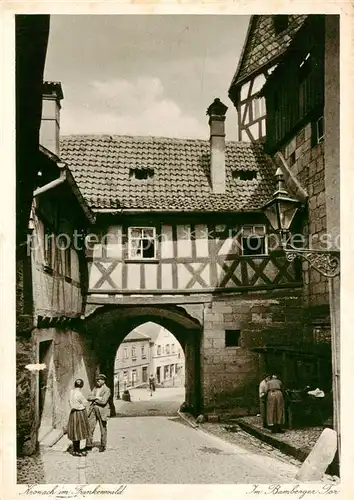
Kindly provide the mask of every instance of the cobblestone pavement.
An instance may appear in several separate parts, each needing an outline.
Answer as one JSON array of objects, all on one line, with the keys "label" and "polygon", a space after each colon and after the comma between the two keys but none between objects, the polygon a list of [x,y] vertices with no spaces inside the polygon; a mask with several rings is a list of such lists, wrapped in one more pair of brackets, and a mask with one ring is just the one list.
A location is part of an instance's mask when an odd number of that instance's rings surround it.
[{"label": "cobblestone pavement", "polygon": [[178,410],[185,398],[185,391],[184,387],[167,387],[163,388],[157,388],[155,392],[154,391],[151,397],[150,390],[146,388],[137,388],[129,390],[131,397],[131,402],[119,400],[114,400],[116,411],[118,416],[175,416]]},{"label": "cobblestone pavement", "polygon": [[[118,417],[110,419],[108,426],[108,445],[105,453],[98,453],[97,447],[85,457],[77,458],[65,452],[69,443],[65,437],[51,449],[42,449],[39,457],[32,459],[32,464],[22,468],[17,482],[31,483],[42,475],[40,483],[75,484],[205,484],[269,483],[273,482],[288,483],[294,482],[294,478],[298,468],[295,464],[280,460],[271,453],[264,453],[257,449],[246,448],[226,441],[217,436],[193,428],[179,417],[145,417],[130,418]],[[94,439],[97,446],[99,437],[97,428]]]}]

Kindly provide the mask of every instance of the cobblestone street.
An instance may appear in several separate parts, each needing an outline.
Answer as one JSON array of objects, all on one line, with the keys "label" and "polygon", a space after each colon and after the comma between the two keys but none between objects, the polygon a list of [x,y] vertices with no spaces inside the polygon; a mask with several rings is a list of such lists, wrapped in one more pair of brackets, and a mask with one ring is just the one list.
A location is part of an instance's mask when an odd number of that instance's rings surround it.
[{"label": "cobblestone street", "polygon": [[167,387],[163,388],[158,388],[150,396],[150,390],[147,388],[136,388],[130,390],[131,402],[116,399],[114,402],[116,408],[117,416],[175,416],[185,397],[185,391],[184,387]]},{"label": "cobblestone street", "polygon": [[[274,458],[269,454],[260,454],[235,445],[191,427],[178,417],[118,417],[110,420],[108,426],[108,446],[105,453],[98,453],[97,447],[86,457],[76,458],[66,452],[69,443],[65,436],[52,449],[42,449],[40,457],[36,459],[23,459],[31,462],[19,475],[18,482],[26,483],[39,482],[48,483],[95,484],[99,483],[106,484],[183,483],[189,484],[206,483],[247,483],[292,482],[298,468],[294,465]],[[95,433],[95,441],[97,445],[99,436]]]},{"label": "cobblestone street", "polygon": [[[117,417],[110,419],[108,425],[108,445],[105,453],[99,453],[97,447],[85,457],[77,458],[70,455],[67,450],[70,443],[65,435],[53,448],[42,448],[38,457],[19,459],[18,483],[111,484],[197,484],[210,483],[219,484],[293,482],[299,463],[277,452],[270,446],[266,447],[243,431],[228,438],[220,425],[204,424],[199,428],[194,428],[176,414],[185,394],[181,388],[168,388],[155,391],[152,397],[147,389],[135,389],[131,391],[132,402],[116,401]],[[97,427],[94,437],[95,444],[99,444],[99,435]]]}]

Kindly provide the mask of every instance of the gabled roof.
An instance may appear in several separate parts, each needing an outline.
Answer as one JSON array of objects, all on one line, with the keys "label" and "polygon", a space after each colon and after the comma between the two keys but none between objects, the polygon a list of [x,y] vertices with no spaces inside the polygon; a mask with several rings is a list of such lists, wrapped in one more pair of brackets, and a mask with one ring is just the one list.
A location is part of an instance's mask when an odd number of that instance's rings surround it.
[{"label": "gabled roof", "polygon": [[137,341],[141,341],[145,340],[146,341],[150,340],[150,337],[147,335],[141,332],[137,329],[134,329],[124,338],[123,343],[126,342]]},{"label": "gabled roof", "polygon": [[237,69],[230,86],[229,95],[233,93],[236,89],[248,80],[251,76],[256,74],[266,67],[273,65],[286,50],[295,34],[302,25],[308,16],[306,15],[288,15],[288,26],[285,30],[278,34],[276,33],[272,15],[255,15],[251,17],[249,27]]},{"label": "gabled roof", "polygon": [[[274,190],[274,177],[275,167],[259,143],[226,142],[226,194],[216,194],[212,192],[210,180],[210,148],[209,141],[151,137],[105,136],[73,136],[63,137],[61,141],[61,159],[67,162],[84,197],[92,209],[125,210],[172,212],[213,212],[256,211],[271,197]],[[233,170],[256,171],[256,178],[246,181],[233,178]],[[136,180],[132,174],[132,169],[153,169],[153,175],[144,180]]]},{"label": "gabled roof", "polygon": [[150,322],[144,323],[135,328],[135,331],[137,331],[143,334],[149,338],[150,340],[154,342],[157,338],[160,332],[163,327],[153,322],[149,321]]}]

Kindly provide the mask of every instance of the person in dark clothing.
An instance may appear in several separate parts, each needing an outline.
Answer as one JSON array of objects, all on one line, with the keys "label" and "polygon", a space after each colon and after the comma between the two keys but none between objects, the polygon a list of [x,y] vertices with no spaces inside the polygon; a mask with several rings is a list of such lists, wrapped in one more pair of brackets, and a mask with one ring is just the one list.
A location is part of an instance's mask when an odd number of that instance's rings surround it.
[{"label": "person in dark clothing", "polygon": [[152,397],[152,392],[154,392],[156,388],[155,381],[155,379],[152,373],[149,378],[149,384],[150,394]]},{"label": "person in dark clothing", "polygon": [[101,444],[99,449],[100,453],[106,451],[107,439],[107,421],[110,415],[109,399],[111,395],[111,391],[106,385],[106,376],[103,374],[99,374],[96,379],[96,386],[87,398],[91,403],[88,409],[88,414],[90,429],[90,433],[87,442],[86,450],[89,451],[93,448],[93,436],[96,425],[99,424],[101,436]]},{"label": "person in dark clothing", "polygon": [[277,376],[278,375],[273,374],[271,378],[267,383],[267,422],[268,426],[273,433],[279,432],[283,432],[282,428],[285,422],[285,418],[284,389],[282,383]]}]

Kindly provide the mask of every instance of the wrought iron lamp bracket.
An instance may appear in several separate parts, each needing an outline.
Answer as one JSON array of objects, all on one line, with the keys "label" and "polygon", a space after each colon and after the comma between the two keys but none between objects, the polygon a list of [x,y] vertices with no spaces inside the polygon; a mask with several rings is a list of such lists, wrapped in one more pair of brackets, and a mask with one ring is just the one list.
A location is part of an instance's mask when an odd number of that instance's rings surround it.
[{"label": "wrought iron lamp bracket", "polygon": [[292,247],[284,248],[285,255],[288,261],[292,262],[294,259],[299,258],[306,260],[309,264],[310,267],[315,269],[322,275],[329,278],[334,278],[340,274],[340,252],[333,250],[323,250],[301,249],[297,249]]}]

